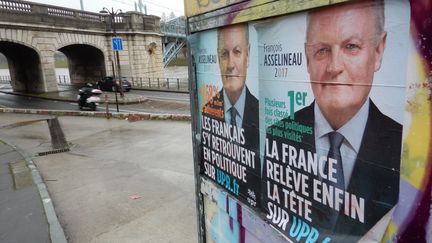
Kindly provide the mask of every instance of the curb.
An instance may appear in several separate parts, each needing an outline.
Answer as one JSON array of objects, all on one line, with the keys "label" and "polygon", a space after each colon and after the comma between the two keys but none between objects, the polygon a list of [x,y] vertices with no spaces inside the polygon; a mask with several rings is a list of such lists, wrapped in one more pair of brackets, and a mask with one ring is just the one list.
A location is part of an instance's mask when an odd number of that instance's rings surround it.
[{"label": "curb", "polygon": [[53,110],[24,109],[6,108],[0,108],[0,113],[7,113],[30,114],[46,115],[63,116],[83,116],[88,117],[111,118],[131,121],[152,120],[162,120],[185,121],[191,121],[191,115],[173,114],[165,114],[143,113],[126,113],[108,112],[110,113],[102,112],[73,111]]},{"label": "curb", "polygon": [[44,209],[47,221],[49,226],[49,230],[50,238],[52,243],[67,243],[66,237],[63,229],[59,221],[53,205],[52,200],[47,190],[47,188],[36,166],[31,159],[29,155],[28,157],[25,152],[13,145],[3,140],[1,141],[10,146],[20,154],[25,159],[27,167],[29,168],[32,176],[33,182],[37,187]]}]

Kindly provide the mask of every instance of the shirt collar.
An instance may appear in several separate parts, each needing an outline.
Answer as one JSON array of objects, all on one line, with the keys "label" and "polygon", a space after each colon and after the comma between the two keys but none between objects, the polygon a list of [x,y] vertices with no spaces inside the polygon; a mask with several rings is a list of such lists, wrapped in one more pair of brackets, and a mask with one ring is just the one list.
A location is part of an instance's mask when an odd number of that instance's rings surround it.
[{"label": "shirt collar", "polygon": [[[238,115],[242,120],[243,118],[244,111],[245,105],[246,91],[246,87],[244,86],[242,90],[241,94],[239,98],[234,106],[238,113]],[[224,105],[224,114],[230,114],[228,110],[233,106],[230,102],[226,93],[224,89],[223,91]]]},{"label": "shirt collar", "polygon": [[[345,139],[352,147],[358,154],[360,147],[367,121],[370,102],[368,98],[360,109],[347,123],[336,131],[343,135]],[[316,102],[314,106],[315,122],[315,133],[316,138],[320,138],[326,135],[333,130],[329,124],[320,110]]]}]

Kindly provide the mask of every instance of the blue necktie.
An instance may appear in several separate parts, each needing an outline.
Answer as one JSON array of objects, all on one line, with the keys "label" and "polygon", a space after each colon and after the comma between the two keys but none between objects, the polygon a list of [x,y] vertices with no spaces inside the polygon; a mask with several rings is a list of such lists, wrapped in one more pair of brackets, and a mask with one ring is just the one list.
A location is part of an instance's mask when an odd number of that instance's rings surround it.
[{"label": "blue necktie", "polygon": [[[340,151],[340,148],[343,142],[344,138],[340,133],[336,132],[329,132],[328,135],[330,146],[328,154],[327,161],[331,158],[337,161],[334,169],[336,172],[334,176],[337,182],[335,183],[329,181],[325,181],[325,183],[332,185],[342,190],[345,190],[344,174],[343,172],[342,159]],[[343,206],[337,212],[336,209],[327,208],[323,210],[324,219],[322,219],[326,226],[325,227],[334,231],[337,223],[338,217],[344,209]],[[325,173],[328,174],[328,162],[325,168]]]},{"label": "blue necktie", "polygon": [[233,105],[230,109],[231,119],[231,125],[236,126],[236,119],[237,111]]},{"label": "blue necktie", "polygon": [[[330,147],[328,155],[328,159],[331,158],[336,160],[337,161],[336,165],[334,169],[336,170],[336,175],[335,177],[337,181],[337,183],[335,183],[335,186],[342,190],[345,190],[344,174],[343,172],[342,157],[340,152],[340,148],[344,140],[344,136],[337,132],[330,132],[328,134],[330,145]],[[326,171],[328,167],[329,166],[326,166]]]}]

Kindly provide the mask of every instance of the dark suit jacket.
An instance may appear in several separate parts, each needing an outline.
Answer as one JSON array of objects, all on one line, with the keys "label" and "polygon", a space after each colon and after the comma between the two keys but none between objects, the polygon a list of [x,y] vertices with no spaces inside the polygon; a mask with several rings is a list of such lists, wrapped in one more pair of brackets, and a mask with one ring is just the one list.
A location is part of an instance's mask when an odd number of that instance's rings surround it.
[{"label": "dark suit jacket", "polygon": [[[347,239],[342,235],[350,235],[350,240],[359,239],[379,221],[398,201],[399,187],[401,145],[402,133],[402,126],[379,111],[379,110],[371,100],[370,104],[367,122],[360,147],[349,183],[346,191],[357,196],[365,199],[365,207],[364,224],[358,221],[344,215],[342,209],[334,229],[330,230],[326,230],[328,223],[320,210],[333,210],[325,206],[319,205],[311,199],[312,205],[312,221],[311,225],[320,230],[334,236],[332,242],[343,242]],[[293,142],[267,133],[267,138],[277,141],[279,147],[282,142],[315,153],[314,120],[314,103],[295,113],[295,121],[303,125],[312,127],[312,134],[303,134],[302,143]],[[289,122],[290,118],[284,118],[282,122]],[[264,177],[262,181],[267,181]],[[308,188],[313,188],[311,184]]]},{"label": "dark suit jacket", "polygon": [[[250,196],[247,189],[251,189],[255,193],[256,197],[254,201],[256,201],[258,207],[260,192],[260,174],[259,147],[259,103],[258,99],[254,97],[246,87],[245,107],[243,117],[242,127],[244,130],[245,144],[241,146],[255,152],[255,169],[247,168],[246,173],[247,185],[240,185],[240,193],[241,199],[248,204],[247,199]],[[223,90],[221,90],[206,104],[202,107],[202,114],[219,121],[224,121],[224,103]]]}]

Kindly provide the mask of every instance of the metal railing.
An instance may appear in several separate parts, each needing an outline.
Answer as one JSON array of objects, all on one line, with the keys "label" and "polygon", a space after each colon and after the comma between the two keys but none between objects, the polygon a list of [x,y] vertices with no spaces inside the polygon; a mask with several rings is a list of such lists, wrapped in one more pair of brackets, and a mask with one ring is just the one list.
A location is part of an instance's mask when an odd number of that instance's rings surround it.
[{"label": "metal railing", "polygon": [[167,67],[169,63],[173,60],[175,56],[181,49],[185,44],[185,40],[179,39],[177,39],[176,42],[175,42],[168,47],[165,51],[163,59],[164,65],[164,67]]},{"label": "metal railing", "polygon": [[137,89],[148,89],[159,90],[170,91],[189,92],[188,78],[155,78],[133,77],[129,79],[132,84],[132,88]]},{"label": "metal railing", "polygon": [[165,36],[179,38],[186,38],[186,22],[185,17],[181,16],[166,22],[161,22],[161,31]]},{"label": "metal railing", "polygon": [[57,79],[57,83],[60,84],[70,84],[70,77],[67,75],[59,75],[55,78]]},{"label": "metal railing", "polygon": [[[188,93],[189,91],[188,78],[159,78],[155,77],[151,78],[137,77],[129,77],[128,79],[131,83],[133,89],[157,90],[164,91],[168,91],[183,92]],[[84,84],[72,84],[70,81],[69,76],[63,75],[57,75],[57,84],[63,87],[67,87],[71,86],[73,87],[81,85],[86,85]],[[93,84],[96,85],[96,83]]]},{"label": "metal railing", "polygon": [[0,83],[3,84],[10,84],[11,80],[10,76],[8,75],[4,75],[0,76]]}]

